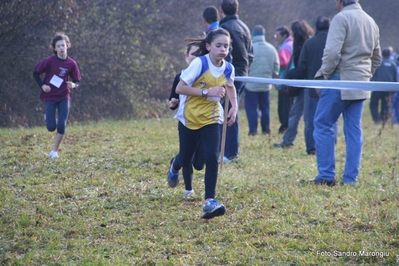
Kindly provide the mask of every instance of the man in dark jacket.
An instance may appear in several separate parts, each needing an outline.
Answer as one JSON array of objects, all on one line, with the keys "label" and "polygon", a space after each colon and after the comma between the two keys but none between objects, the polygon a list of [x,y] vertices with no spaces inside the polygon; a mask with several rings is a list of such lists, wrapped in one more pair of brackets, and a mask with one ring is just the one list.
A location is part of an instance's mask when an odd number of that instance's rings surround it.
[{"label": "man in dark jacket", "polygon": [[[370,109],[373,120],[375,124],[384,123],[389,119],[391,92],[373,91],[371,95],[370,102]],[[375,72],[371,80],[371,81],[392,82],[397,82],[397,71],[396,64],[390,60],[392,52],[391,48],[385,48],[382,53],[383,58],[380,66]],[[379,102],[381,102],[381,109],[379,113]]]},{"label": "man in dark jacket", "polygon": [[[221,5],[221,14],[225,16],[220,22],[220,27],[225,29],[230,33],[232,49],[226,59],[232,63],[235,69],[235,76],[247,76],[249,67],[253,57],[251,53],[251,34],[249,29],[246,24],[239,19],[238,14],[238,0],[222,0]],[[239,136],[239,131],[238,116],[233,126],[227,127],[226,140],[226,145],[224,155],[225,158],[219,158],[225,162],[229,162],[238,156]],[[241,93],[246,83],[235,81],[234,83],[237,93],[237,100],[239,104]]]},{"label": "man in dark jacket", "polygon": [[[298,67],[290,71],[290,77],[292,74],[294,79],[314,79],[316,72],[321,68],[323,53],[326,42],[328,31],[330,24],[330,18],[323,16],[317,17],[315,25],[316,31],[315,35],[306,41],[303,46],[299,57]],[[319,97],[315,89],[309,88],[311,89],[305,89],[304,106],[305,137],[306,149],[307,154],[315,154],[315,142],[313,136],[313,121]],[[335,132],[336,130],[336,124],[335,126]]]}]

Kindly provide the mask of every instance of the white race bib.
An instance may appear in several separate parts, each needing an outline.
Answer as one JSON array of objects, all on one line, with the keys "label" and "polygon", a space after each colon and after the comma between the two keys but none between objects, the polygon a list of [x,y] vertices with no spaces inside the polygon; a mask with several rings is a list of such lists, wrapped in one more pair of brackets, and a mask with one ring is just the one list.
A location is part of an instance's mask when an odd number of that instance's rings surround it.
[{"label": "white race bib", "polygon": [[59,77],[55,75],[51,78],[50,83],[51,84],[55,86],[55,87],[60,88],[61,84],[63,83],[63,79],[62,79]]}]

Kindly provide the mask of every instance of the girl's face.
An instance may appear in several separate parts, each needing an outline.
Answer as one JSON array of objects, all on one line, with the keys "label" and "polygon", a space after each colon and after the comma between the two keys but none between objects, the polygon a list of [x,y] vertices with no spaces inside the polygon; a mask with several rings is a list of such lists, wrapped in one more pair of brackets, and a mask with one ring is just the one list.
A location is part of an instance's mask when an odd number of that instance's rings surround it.
[{"label": "girl's face", "polygon": [[55,43],[55,50],[57,53],[57,55],[59,58],[66,59],[67,55],[67,46],[65,40],[60,40]]},{"label": "girl's face", "polygon": [[210,58],[215,65],[220,66],[221,61],[228,55],[229,50],[230,38],[227,36],[222,34],[220,35],[215,37],[211,43],[212,44],[206,44],[206,48],[208,49]]},{"label": "girl's face", "polygon": [[190,64],[196,57],[196,56],[192,54],[197,51],[200,48],[197,46],[191,46],[189,52],[188,50],[188,54],[186,54],[186,60],[187,64]]}]

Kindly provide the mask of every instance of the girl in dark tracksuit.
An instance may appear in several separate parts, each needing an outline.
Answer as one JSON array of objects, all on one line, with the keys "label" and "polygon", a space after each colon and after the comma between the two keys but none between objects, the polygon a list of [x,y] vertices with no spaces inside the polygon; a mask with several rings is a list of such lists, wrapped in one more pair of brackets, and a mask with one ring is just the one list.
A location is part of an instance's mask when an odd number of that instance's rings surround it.
[{"label": "girl in dark tracksuit", "polygon": [[[193,174],[193,167],[199,171],[203,169],[204,165],[204,155],[202,145],[199,141],[197,148],[190,164],[190,165],[183,167],[182,170],[185,187],[185,191],[184,192],[183,197],[187,199],[189,198],[193,198],[195,194],[192,186]],[[176,88],[180,80],[180,75],[185,71],[183,70],[176,75],[173,83],[171,93],[169,99],[169,108],[172,110],[176,110],[179,105],[179,96],[176,92]],[[189,44],[187,47],[185,55],[186,61],[189,65],[196,57],[193,53],[197,51],[199,47],[195,45]]]}]

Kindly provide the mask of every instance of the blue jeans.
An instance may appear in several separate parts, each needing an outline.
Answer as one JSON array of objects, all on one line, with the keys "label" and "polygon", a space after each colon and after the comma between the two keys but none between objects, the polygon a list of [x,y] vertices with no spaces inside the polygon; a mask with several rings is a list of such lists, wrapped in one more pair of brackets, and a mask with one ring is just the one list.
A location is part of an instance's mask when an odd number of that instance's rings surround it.
[{"label": "blue jeans", "polygon": [[[356,183],[360,168],[363,141],[361,120],[364,107],[364,100],[341,100],[341,90],[329,89],[322,89],[314,120],[314,137],[316,145],[316,153],[318,170],[319,172],[316,178],[317,180],[331,181],[335,180],[335,173],[336,175],[335,164],[336,160],[335,155],[335,138],[334,127],[340,115],[343,114],[344,124],[344,132],[346,144],[346,160],[344,172],[342,178],[343,183],[352,184]],[[333,79],[339,80],[335,76]]]},{"label": "blue jeans", "polygon": [[[310,154],[316,151],[316,147],[315,142],[313,135],[314,129],[314,119],[316,111],[317,106],[319,101],[319,98],[312,97],[305,95],[309,92],[307,88],[305,92],[304,115],[305,129],[304,135],[305,133],[306,153]],[[337,142],[338,132],[338,120],[334,125],[333,130],[334,128],[335,138],[335,143]]]},{"label": "blue jeans", "polygon": [[392,108],[391,106],[392,113],[392,117],[393,123],[398,124],[399,122],[399,92],[397,92],[393,95],[392,100]]},{"label": "blue jeans", "polygon": [[[225,149],[224,156],[228,158],[233,158],[238,156],[239,140],[239,123],[238,112],[235,123],[232,126],[228,126],[226,132]],[[237,100],[239,106],[241,92],[243,91],[245,84],[246,83],[242,82],[235,81],[234,83],[237,93]],[[220,127],[220,135],[222,132],[223,125],[220,126]],[[231,107],[231,106],[230,102],[229,105],[229,111]],[[228,109],[223,111],[228,112]],[[224,109],[224,105],[223,103],[223,107]]]},{"label": "blue jeans", "polygon": [[283,140],[281,144],[286,145],[293,145],[293,143],[297,135],[299,122],[303,114],[304,106],[304,102],[305,90],[302,90],[299,95],[295,97],[295,101],[291,108],[290,112],[289,113],[289,118],[288,127],[285,133],[284,132]]},{"label": "blue jeans", "polygon": [[314,118],[319,99],[319,98],[310,97],[309,94],[309,89],[305,89],[304,108],[304,119],[305,127],[304,132],[306,148],[306,152],[309,154],[315,152],[315,143],[313,135],[314,127]]},{"label": "blue jeans", "polygon": [[256,135],[258,126],[258,106],[261,113],[260,123],[261,122],[262,133],[270,134],[270,108],[269,91],[263,92],[256,92],[245,90],[245,107],[249,128],[249,135]]}]

